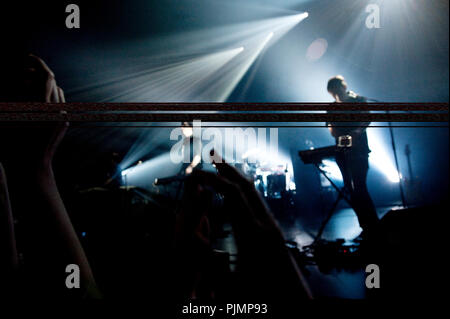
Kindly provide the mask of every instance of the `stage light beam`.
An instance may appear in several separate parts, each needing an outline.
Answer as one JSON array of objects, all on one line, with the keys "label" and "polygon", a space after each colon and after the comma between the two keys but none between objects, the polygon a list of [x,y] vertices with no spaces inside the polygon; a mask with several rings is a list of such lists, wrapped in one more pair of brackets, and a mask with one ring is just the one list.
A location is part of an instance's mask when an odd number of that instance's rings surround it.
[{"label": "stage light beam", "polygon": [[[142,51],[146,48],[151,55],[134,58],[134,63],[126,68],[121,64],[120,68],[110,68],[106,74],[98,75],[92,83],[73,89],[77,98],[91,98],[95,96],[96,101],[105,102],[220,102],[225,101],[259,55],[263,49],[274,43],[300,22],[308,17],[308,12],[229,25],[188,32],[183,32],[161,38],[129,43],[129,47]],[[162,51],[158,45],[162,40],[165,45]],[[229,63],[237,59],[238,63]],[[223,78],[227,79],[228,83],[223,82]]]},{"label": "stage light beam", "polygon": [[[271,32],[266,35],[260,43],[250,48],[255,41],[252,41],[245,53],[236,59],[238,63],[234,64],[234,66],[230,64],[227,65],[228,70],[224,70],[225,74],[212,85],[206,92],[210,95],[213,100],[217,100],[219,102],[225,102],[238,84],[273,37],[275,32]],[[217,97],[213,98],[215,94]]]},{"label": "stage light beam", "polygon": [[372,151],[369,156],[370,163],[374,165],[380,172],[382,172],[391,183],[399,183],[401,176],[395,167],[392,159],[393,155],[388,153],[385,143],[386,139],[381,136],[370,130],[367,130],[368,135],[369,147]]}]

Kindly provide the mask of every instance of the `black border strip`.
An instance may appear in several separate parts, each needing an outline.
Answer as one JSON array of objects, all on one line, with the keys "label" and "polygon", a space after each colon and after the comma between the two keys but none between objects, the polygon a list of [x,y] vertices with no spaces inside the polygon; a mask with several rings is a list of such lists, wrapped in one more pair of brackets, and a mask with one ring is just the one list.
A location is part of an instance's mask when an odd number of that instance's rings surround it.
[{"label": "black border strip", "polygon": [[174,113],[83,113],[69,113],[65,114],[57,113],[0,113],[0,121],[27,121],[58,122],[62,121],[77,122],[179,122],[199,120],[206,122],[334,122],[438,122],[449,122],[448,113],[412,113],[408,114],[398,113],[392,113],[388,114],[382,113],[304,113],[210,113],[190,113],[186,114]]},{"label": "black border strip", "polygon": [[361,104],[357,103],[344,103],[340,104],[332,103],[66,103],[62,104],[48,103],[0,103],[0,113],[7,112],[57,112],[61,111],[74,112],[103,111],[193,111],[201,112],[204,111],[325,111],[329,110],[338,111],[442,111],[449,112],[449,103],[365,103]]}]

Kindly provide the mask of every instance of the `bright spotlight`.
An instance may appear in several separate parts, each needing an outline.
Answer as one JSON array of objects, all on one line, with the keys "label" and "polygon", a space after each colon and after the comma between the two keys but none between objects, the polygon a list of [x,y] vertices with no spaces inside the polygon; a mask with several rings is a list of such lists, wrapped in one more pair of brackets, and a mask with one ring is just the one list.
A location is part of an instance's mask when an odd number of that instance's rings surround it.
[{"label": "bright spotlight", "polygon": [[395,166],[393,160],[393,155],[389,154],[383,138],[379,135],[375,135],[371,130],[367,130],[368,134],[369,148],[372,150],[369,157],[370,163],[377,167],[377,169],[385,175],[390,182],[395,183],[400,183],[400,175]]},{"label": "bright spotlight", "polygon": [[162,178],[170,176],[175,175],[179,172],[181,165],[172,163],[169,153],[165,153],[142,163],[142,164],[133,166],[122,171],[122,176],[126,177],[127,185],[132,185],[140,187],[151,187],[156,178]]},{"label": "bright spotlight", "polygon": [[307,18],[308,18],[309,14],[308,12],[303,12],[305,13],[296,14],[298,15],[293,16],[293,20],[297,21],[295,22],[300,22]]},{"label": "bright spotlight", "polygon": [[322,162],[321,169],[325,172],[326,172],[328,176],[332,179],[337,181],[341,181],[343,180],[341,172],[339,168],[339,167],[335,161],[327,160],[323,160]]},{"label": "bright spotlight", "polygon": [[399,174],[392,163],[388,155],[385,152],[384,155],[381,151],[381,154],[375,155],[379,150],[380,149],[376,149],[370,156],[370,159],[371,163],[375,165],[387,178],[390,182],[394,183],[398,183],[400,182],[400,178]]},{"label": "bright spotlight", "polygon": [[389,180],[393,183],[398,183],[400,182],[401,174],[400,175],[395,171],[396,172],[391,172],[388,177]]}]

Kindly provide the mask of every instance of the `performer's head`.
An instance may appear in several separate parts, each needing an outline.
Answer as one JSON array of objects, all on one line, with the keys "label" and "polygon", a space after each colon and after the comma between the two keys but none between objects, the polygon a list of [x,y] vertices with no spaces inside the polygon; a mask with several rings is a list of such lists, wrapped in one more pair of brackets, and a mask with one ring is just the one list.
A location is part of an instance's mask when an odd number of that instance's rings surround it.
[{"label": "performer's head", "polygon": [[336,102],[342,102],[344,98],[347,94],[347,84],[345,81],[344,77],[340,75],[337,75],[329,80],[328,83],[327,88],[328,92],[332,95]]},{"label": "performer's head", "polygon": [[181,129],[183,134],[185,138],[188,138],[192,137],[193,133],[193,131],[192,122],[183,122],[182,125]]}]

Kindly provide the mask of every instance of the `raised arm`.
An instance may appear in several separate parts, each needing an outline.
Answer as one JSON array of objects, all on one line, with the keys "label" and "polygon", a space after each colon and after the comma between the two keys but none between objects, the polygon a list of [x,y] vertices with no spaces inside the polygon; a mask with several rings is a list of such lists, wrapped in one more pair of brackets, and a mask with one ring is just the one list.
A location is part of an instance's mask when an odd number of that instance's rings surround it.
[{"label": "raised arm", "polygon": [[0,164],[0,237],[0,253],[1,251],[0,262],[1,276],[4,280],[8,280],[18,269],[18,253],[17,251],[13,217],[9,197],[6,176],[5,172],[1,163]]},{"label": "raised arm", "polygon": [[313,298],[304,276],[285,245],[285,240],[274,218],[252,183],[239,173],[236,169],[220,160],[215,155],[216,166],[218,170],[218,175],[202,171],[194,171],[191,178],[196,179],[198,184],[212,187],[224,195],[230,206],[229,213],[238,250],[238,267],[244,288],[250,297],[275,300],[285,297],[297,300]]},{"label": "raised arm", "polygon": [[[6,150],[10,165],[4,168],[14,181],[16,188],[11,190],[13,210],[16,203],[27,220],[27,232],[24,236],[30,248],[25,256],[25,264],[31,261],[32,267],[25,266],[26,272],[31,278],[48,287],[41,287],[50,293],[60,291],[52,287],[65,287],[65,267],[70,264],[77,264],[80,270],[81,289],[67,292],[69,296],[98,297],[94,278],[85,253],[75,231],[57,187],[52,165],[54,155],[68,128],[69,123],[59,123],[42,125],[37,127],[32,123],[28,129],[21,130],[14,128],[11,134],[18,134],[14,144],[20,144],[20,152]],[[30,54],[25,61],[25,71],[20,78],[24,85],[17,89],[19,93],[18,101],[28,100],[32,102],[53,103],[65,103],[64,91],[58,87],[53,73],[43,60]],[[7,194],[6,184],[4,180],[4,174],[0,174],[0,194]],[[10,216],[10,208],[7,200],[2,200],[0,206],[7,208],[7,215]],[[10,239],[9,249],[14,256],[14,246]],[[41,289],[29,284],[22,289]],[[7,220],[8,229],[12,227],[10,217]],[[16,256],[10,259],[16,265]],[[10,229],[7,237],[14,236]],[[19,65],[18,72],[24,67]]]}]

